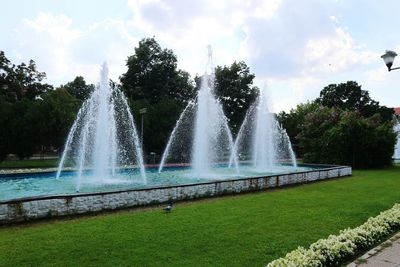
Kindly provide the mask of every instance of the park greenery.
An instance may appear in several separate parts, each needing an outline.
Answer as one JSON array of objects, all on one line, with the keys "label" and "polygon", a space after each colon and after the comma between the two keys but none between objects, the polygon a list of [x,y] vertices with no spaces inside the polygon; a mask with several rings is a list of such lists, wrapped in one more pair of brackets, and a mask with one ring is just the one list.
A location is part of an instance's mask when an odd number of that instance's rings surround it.
[{"label": "park greenery", "polygon": [[307,249],[300,247],[283,257],[268,264],[267,267],[284,267],[288,266],[305,267],[332,266],[339,266],[351,260],[360,253],[364,252],[373,246],[383,241],[390,235],[394,233],[400,229],[400,204],[397,203],[390,209],[380,213],[378,216],[369,218],[368,221],[354,229],[349,228],[341,231],[339,235],[331,235],[325,239],[321,239],[314,243]]},{"label": "park greenery", "polygon": [[400,166],[377,170],[355,170],[352,177],[327,181],[276,190],[182,203],[177,203],[171,213],[165,215],[159,207],[135,211],[124,211],[74,218],[55,220],[22,226],[4,227],[0,229],[0,266],[178,266],[263,266],[299,247],[308,247],[313,243],[332,234],[337,235],[339,231],[348,228],[354,228],[363,224],[371,217],[377,216],[381,211],[391,208],[399,199],[399,180]]},{"label": "park greenery", "polygon": [[288,113],[282,111],[278,116],[279,120],[287,130],[298,156],[302,157],[304,162],[351,165],[356,168],[381,167],[391,165],[396,139],[396,134],[393,129],[393,109],[383,106],[371,99],[368,92],[364,90],[354,80],[339,84],[331,84],[322,89],[318,98],[313,101],[299,105]]},{"label": "park greenery", "polygon": [[[286,128],[298,156],[303,158],[305,162],[345,164],[360,168],[390,165],[396,138],[392,123],[393,110],[384,106],[370,98],[369,94],[353,81],[344,83],[329,85],[321,90],[320,97],[310,102],[299,105],[287,113],[282,111],[277,116],[282,125]],[[38,70],[34,60],[16,66],[0,50],[0,162],[6,159],[9,154],[14,154],[20,159],[26,159],[39,152],[62,152],[64,141],[80,107],[94,89],[95,85],[87,83],[81,75],[69,82],[56,87],[45,83],[46,74]],[[139,42],[132,55],[127,58],[127,71],[121,75],[119,81],[110,81],[110,85],[119,87],[124,91],[136,121],[140,121],[139,109],[147,108],[144,121],[144,154],[148,155],[152,152],[159,156],[162,152],[178,117],[189,101],[194,99],[200,83],[200,76],[191,77],[188,72],[178,68],[178,59],[172,50],[161,47],[154,38],[145,38]],[[259,89],[253,84],[255,76],[245,62],[239,61],[227,66],[215,66],[215,94],[221,102],[233,133],[236,135],[248,109],[258,96]]]}]

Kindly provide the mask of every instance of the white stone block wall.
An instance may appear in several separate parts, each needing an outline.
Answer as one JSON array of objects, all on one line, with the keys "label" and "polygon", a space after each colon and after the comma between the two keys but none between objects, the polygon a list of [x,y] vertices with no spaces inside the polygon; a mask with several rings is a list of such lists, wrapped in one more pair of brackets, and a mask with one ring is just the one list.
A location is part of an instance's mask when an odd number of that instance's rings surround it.
[{"label": "white stone block wall", "polygon": [[325,170],[322,169],[303,172],[262,177],[222,181],[217,181],[199,184],[174,186],[116,192],[110,192],[87,194],[78,194],[66,196],[61,196],[29,198],[0,202],[0,224],[4,224],[52,217],[81,214],[95,212],[99,212],[103,210],[111,210],[163,203],[170,201],[176,201],[199,198],[210,197],[227,194],[234,194],[244,192],[265,190],[265,189],[302,183],[312,182],[318,180],[351,175],[352,171],[351,167],[336,167]]}]

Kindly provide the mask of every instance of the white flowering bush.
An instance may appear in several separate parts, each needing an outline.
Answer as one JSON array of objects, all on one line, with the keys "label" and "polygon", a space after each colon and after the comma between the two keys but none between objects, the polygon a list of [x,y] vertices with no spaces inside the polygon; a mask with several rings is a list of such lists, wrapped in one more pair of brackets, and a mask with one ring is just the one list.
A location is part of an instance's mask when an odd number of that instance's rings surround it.
[{"label": "white flowering bush", "polygon": [[362,225],[353,229],[347,229],[340,231],[339,235],[331,235],[326,239],[321,239],[314,243],[307,249],[300,247],[283,257],[273,261],[266,266],[269,267],[299,267],[304,266],[308,267],[331,266],[337,266],[352,258],[360,252],[369,248],[382,240],[382,239],[400,228],[400,204],[395,204],[391,209],[381,212],[378,216],[370,218]]}]

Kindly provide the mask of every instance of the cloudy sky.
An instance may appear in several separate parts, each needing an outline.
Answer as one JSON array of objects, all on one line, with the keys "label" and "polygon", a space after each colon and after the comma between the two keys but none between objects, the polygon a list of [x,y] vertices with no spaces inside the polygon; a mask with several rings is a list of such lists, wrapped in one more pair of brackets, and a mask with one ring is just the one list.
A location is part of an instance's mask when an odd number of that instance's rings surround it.
[{"label": "cloudy sky", "polygon": [[[178,57],[179,67],[188,71],[193,75],[204,72],[206,61],[206,47],[209,43],[213,47],[215,64],[228,65],[237,60],[244,60],[256,75],[256,85],[268,88],[276,111],[288,110],[298,103],[317,97],[320,90],[328,84],[355,80],[371,93],[373,98],[388,106],[400,106],[400,70],[389,73],[380,57],[387,48],[400,52],[399,16],[400,4],[399,0],[303,0],[157,0],[116,0],[112,1],[44,0],[30,1],[15,0],[11,1],[1,0],[2,14],[0,21],[0,48],[15,64],[34,58],[40,70],[47,73],[49,83],[57,85],[73,80],[75,76],[81,75],[91,82],[97,82],[100,65],[103,61],[108,61],[111,77],[116,80],[126,70],[125,63],[128,56],[132,54],[140,39],[154,36],[163,47],[173,49]],[[400,65],[400,56],[394,66]]]}]

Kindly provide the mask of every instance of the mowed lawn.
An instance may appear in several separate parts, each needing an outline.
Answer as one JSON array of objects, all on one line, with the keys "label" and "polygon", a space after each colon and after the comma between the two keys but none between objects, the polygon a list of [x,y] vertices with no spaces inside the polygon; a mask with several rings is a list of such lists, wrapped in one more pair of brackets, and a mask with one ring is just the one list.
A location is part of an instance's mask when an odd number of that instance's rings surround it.
[{"label": "mowed lawn", "polygon": [[355,171],[353,177],[270,191],[177,204],[172,213],[168,214],[161,213],[161,208],[133,211],[124,211],[108,214],[70,219],[62,219],[26,225],[0,228],[0,266],[262,266],[299,246],[306,246],[319,239],[338,233],[340,229],[360,225],[370,217],[393,206],[395,202],[400,202],[400,166],[383,170]]},{"label": "mowed lawn", "polygon": [[1,162],[0,163],[0,168],[44,168],[57,167],[58,165],[59,159],[57,158],[53,158],[49,159],[35,159],[15,160],[8,160]]}]

